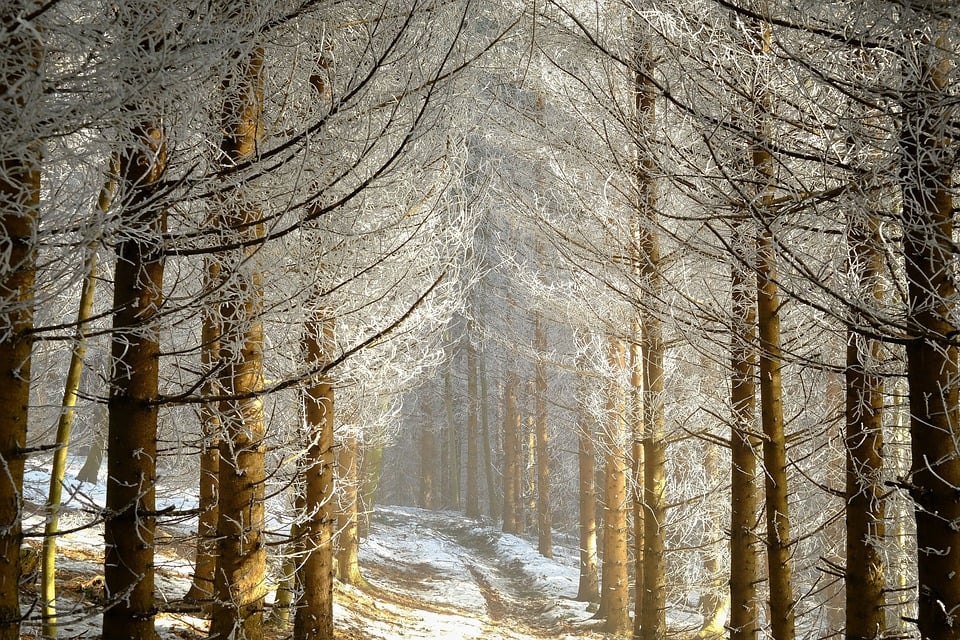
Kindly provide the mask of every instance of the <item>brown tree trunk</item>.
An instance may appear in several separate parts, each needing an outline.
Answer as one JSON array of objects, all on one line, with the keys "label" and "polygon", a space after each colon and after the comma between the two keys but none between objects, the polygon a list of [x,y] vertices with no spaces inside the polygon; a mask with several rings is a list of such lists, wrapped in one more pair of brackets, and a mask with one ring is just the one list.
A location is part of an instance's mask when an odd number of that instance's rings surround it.
[{"label": "brown tree trunk", "polygon": [[465,347],[466,353],[467,383],[467,426],[466,435],[467,441],[465,515],[469,518],[478,519],[480,515],[479,496],[479,457],[478,444],[479,434],[478,415],[479,395],[477,375],[477,361],[476,350],[470,341],[470,329],[468,328]]},{"label": "brown tree trunk", "polygon": [[643,539],[642,598],[638,608],[639,627],[635,636],[647,640],[659,640],[666,636],[665,526],[666,522],[666,459],[664,401],[664,351],[661,322],[656,312],[660,304],[662,284],[658,230],[656,167],[652,151],[645,149],[652,141],[652,133],[656,118],[656,88],[653,83],[654,59],[648,43],[638,38],[635,53],[635,107],[638,129],[637,134],[638,156],[635,169],[637,207],[634,216],[632,235],[635,245],[632,249],[634,274],[646,284],[637,283],[639,291],[643,392]]},{"label": "brown tree trunk", "polygon": [[352,585],[363,585],[365,582],[360,572],[358,557],[359,548],[358,529],[358,514],[359,476],[358,472],[360,449],[360,439],[356,433],[346,433],[337,455],[337,466],[340,492],[340,510],[338,515],[337,562],[337,577],[342,583]]},{"label": "brown tree trunk", "polygon": [[[95,287],[98,276],[98,259],[95,246],[89,246],[86,261],[86,275],[83,281],[78,308],[76,332],[67,374],[56,436],[56,448],[51,465],[48,498],[45,506],[46,516],[41,557],[41,604],[42,620],[41,633],[44,638],[57,638],[56,581],[56,558],[60,511],[62,504],[62,492],[68,452],[87,343],[88,323],[93,311]],[[116,181],[115,175],[101,193],[99,210],[104,213],[109,207]]]},{"label": "brown tree trunk", "polygon": [[481,349],[478,365],[478,373],[480,385],[480,399],[482,451],[489,511],[491,518],[495,519],[500,516],[500,506],[496,489],[495,476],[492,459],[493,455],[493,445],[491,438],[489,416],[489,403],[488,382],[486,374],[485,354]]},{"label": "brown tree trunk", "polygon": [[546,368],[545,364],[547,341],[541,314],[537,312],[534,319],[534,349],[537,359],[535,365],[534,385],[535,405],[536,474],[537,478],[537,516],[538,550],[543,557],[552,558],[552,513],[550,493],[549,433],[548,429]]},{"label": "brown tree trunk", "polygon": [[[304,404],[308,446],[303,470],[305,519],[300,528],[300,537],[306,554],[298,571],[302,590],[295,615],[294,640],[329,640],[333,638],[333,588],[334,566],[333,538],[335,519],[333,508],[334,486],[334,388],[329,376],[322,374],[314,377],[305,389]],[[306,323],[304,342],[307,364],[310,370],[318,369],[335,358],[334,321],[322,308],[315,319]]]},{"label": "brown tree trunk", "polygon": [[443,504],[446,509],[460,509],[460,446],[454,412],[453,384],[451,366],[448,361],[444,374],[444,400],[445,424],[443,445],[445,453],[442,471],[444,479],[443,486]]},{"label": "brown tree trunk", "polygon": [[757,432],[756,403],[756,369],[757,365],[755,280],[747,266],[754,252],[755,235],[744,230],[742,222],[738,222],[732,230],[734,246],[742,247],[742,254],[735,257],[731,269],[731,328],[730,345],[731,371],[731,494],[730,555],[730,615],[728,624],[731,640],[757,640],[760,631],[758,585],[760,578],[757,522],[760,500],[757,472],[757,458],[760,442]]},{"label": "brown tree trunk", "polygon": [[428,390],[424,390],[421,403],[422,403],[424,418],[424,422],[420,430],[420,507],[427,509],[438,509],[438,499],[436,481],[437,462],[436,457],[436,439],[434,414]]},{"label": "brown tree trunk", "polygon": [[154,559],[157,405],[159,362],[159,318],[163,301],[164,260],[161,243],[167,213],[154,202],[155,185],[164,175],[166,160],[164,131],[155,123],[145,123],[134,129],[133,136],[140,144],[121,153],[120,186],[129,193],[123,200],[124,236],[118,243],[114,282],[112,355],[113,373],[110,386],[108,427],[104,572],[106,592],[110,602],[103,615],[102,637],[106,640],[154,638]]},{"label": "brown tree trunk", "polygon": [[[627,537],[627,458],[625,449],[626,433],[626,405],[623,388],[618,380],[612,380],[608,391],[607,406],[607,423],[604,436],[605,465],[603,547],[600,604],[600,609],[597,615],[605,618],[604,631],[619,636],[627,635],[631,629],[629,610],[629,591]],[[624,370],[626,364],[623,344],[618,340],[610,338],[608,359],[615,376]]]},{"label": "brown tree trunk", "polygon": [[[880,547],[885,535],[885,488],[883,484],[883,382],[877,371],[881,357],[881,345],[878,340],[859,335],[856,328],[864,326],[862,315],[854,312],[848,329],[845,378],[846,458],[846,640],[870,640],[885,635],[885,559]],[[883,298],[882,278],[884,258],[880,248],[879,219],[873,212],[867,212],[864,220],[848,220],[849,269],[864,297],[863,304],[879,303]]]},{"label": "brown tree trunk", "polygon": [[[34,241],[40,203],[40,147],[35,145],[24,147],[9,144],[0,156],[0,226],[3,230],[5,249],[4,269],[0,273],[0,295],[4,304],[3,336],[0,340],[0,432],[0,590],[0,640],[17,640],[20,636],[21,611],[19,606],[20,550],[22,539],[22,496],[30,385],[32,340],[28,334],[33,327],[33,303],[36,260]],[[18,109],[26,109],[35,90],[39,96],[39,43],[29,25],[15,26],[23,7],[16,3],[0,10],[0,29],[9,35],[4,46],[8,56],[16,54],[20,59],[10,57],[0,71],[0,93]]]},{"label": "brown tree trunk", "polygon": [[957,640],[960,636],[960,578],[960,500],[956,499],[960,480],[960,457],[956,454],[960,419],[960,398],[958,382],[957,326],[953,320],[956,305],[953,177],[958,144],[947,135],[954,112],[952,90],[956,80],[952,59],[946,57],[955,45],[944,38],[932,40],[925,28],[933,19],[921,2],[910,2],[904,8],[908,37],[905,44],[900,177],[902,193],[903,242],[908,299],[908,326],[912,335],[906,349],[910,400],[912,464],[908,487],[916,507],[919,597],[917,618],[920,637],[931,640]]},{"label": "brown tree trunk", "polygon": [[[262,634],[266,563],[264,505],[265,459],[263,403],[259,395],[263,388],[263,369],[262,278],[255,245],[227,252],[223,260],[223,298],[219,308],[221,336],[218,364],[218,385],[225,397],[219,404],[224,437],[220,443],[219,482],[219,506],[217,524],[217,562],[214,579],[214,598],[209,637],[221,640],[261,640]],[[236,68],[224,81],[225,100],[222,124],[225,134],[221,147],[226,168],[255,159],[262,130],[263,86],[262,72],[263,50],[257,48],[236,60]],[[226,242],[255,240],[264,234],[261,211],[252,203],[243,201],[243,193],[233,193],[230,202],[223,202],[219,227]]]},{"label": "brown tree trunk", "polygon": [[632,480],[630,484],[632,491],[631,499],[633,516],[634,552],[634,581],[635,585],[634,604],[634,637],[641,637],[643,618],[642,614],[644,586],[644,537],[645,508],[643,491],[644,483],[644,456],[643,439],[644,425],[643,402],[643,359],[640,345],[641,333],[639,318],[635,317],[629,351],[630,363],[630,392],[631,466]]},{"label": "brown tree trunk", "polygon": [[[213,593],[214,572],[216,565],[216,544],[219,492],[219,465],[220,461],[219,442],[221,424],[220,416],[215,401],[202,403],[199,410],[199,417],[202,441],[200,459],[198,504],[199,512],[193,580],[184,600],[210,603]],[[200,391],[205,397],[212,398],[220,394],[217,384],[218,373],[214,368],[218,360],[220,345],[220,330],[216,310],[206,304],[201,313],[201,374],[205,377]],[[220,266],[215,258],[207,257],[206,262],[206,290],[213,292],[220,284]]]},{"label": "brown tree trunk", "polygon": [[504,433],[503,440],[504,462],[503,497],[503,531],[507,533],[516,534],[520,532],[520,526],[517,515],[520,504],[520,462],[521,458],[520,433],[520,417],[517,405],[517,391],[518,383],[517,376],[512,370],[507,372],[504,387]]},{"label": "brown tree trunk", "polygon": [[[761,421],[764,436],[763,445],[763,456],[765,472],[767,538],[766,542],[771,626],[773,640],[793,640],[795,632],[794,621],[795,616],[792,589],[792,571],[786,448],[781,375],[783,363],[780,342],[780,307],[775,254],[775,241],[771,230],[765,227],[760,233],[758,244],[758,321],[760,344],[759,371],[760,375]],[[758,151],[755,156],[767,155],[765,151]],[[766,163],[769,159],[759,160]]]},{"label": "brown tree trunk", "polygon": [[595,602],[600,599],[598,558],[595,478],[596,474],[594,438],[595,432],[587,407],[587,397],[588,391],[586,374],[581,371],[579,376],[578,439],[579,515],[579,563],[580,569],[578,591],[576,597],[577,601]]}]

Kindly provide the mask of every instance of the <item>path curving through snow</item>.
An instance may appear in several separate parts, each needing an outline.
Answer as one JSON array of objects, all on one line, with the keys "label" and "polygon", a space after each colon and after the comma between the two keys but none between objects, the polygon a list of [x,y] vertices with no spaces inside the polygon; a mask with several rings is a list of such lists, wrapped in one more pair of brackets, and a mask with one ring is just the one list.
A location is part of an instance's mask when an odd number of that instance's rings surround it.
[{"label": "path curving through snow", "polygon": [[578,558],[575,551],[557,544],[554,559],[542,558],[528,541],[463,518],[462,514],[401,507],[379,507],[372,516],[370,534],[361,546],[361,568],[369,583],[366,589],[341,593],[336,614],[337,626],[350,634],[345,637],[370,639],[509,640],[603,638],[583,603],[574,601],[578,578]]}]

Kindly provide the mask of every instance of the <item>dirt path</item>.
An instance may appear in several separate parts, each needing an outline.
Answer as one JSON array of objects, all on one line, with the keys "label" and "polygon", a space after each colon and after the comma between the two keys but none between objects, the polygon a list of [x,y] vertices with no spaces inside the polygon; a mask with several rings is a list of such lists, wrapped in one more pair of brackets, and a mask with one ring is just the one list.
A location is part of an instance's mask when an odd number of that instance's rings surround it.
[{"label": "dirt path", "polygon": [[[547,638],[602,638],[585,619],[589,617],[580,603],[575,603],[539,581],[524,569],[524,563],[517,559],[505,559],[497,546],[499,533],[450,514],[381,509],[377,514],[362,554],[362,565],[370,583],[367,593],[389,610],[394,632],[391,638],[434,638],[528,640]],[[379,544],[378,539],[390,541],[392,547],[400,540],[402,548],[384,548]]]}]

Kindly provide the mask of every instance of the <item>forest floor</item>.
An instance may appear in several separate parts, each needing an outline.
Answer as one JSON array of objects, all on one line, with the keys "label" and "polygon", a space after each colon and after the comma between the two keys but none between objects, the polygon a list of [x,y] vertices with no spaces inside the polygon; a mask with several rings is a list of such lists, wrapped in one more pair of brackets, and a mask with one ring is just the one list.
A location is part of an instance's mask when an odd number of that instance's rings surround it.
[{"label": "forest floor", "polygon": [[[577,602],[578,556],[574,539],[556,541],[552,560],[540,556],[531,540],[501,533],[498,528],[464,518],[462,514],[401,507],[378,507],[372,516],[369,533],[361,544],[360,565],[367,584],[357,587],[336,585],[335,618],[337,640],[467,640],[604,639],[585,602]],[[58,540],[58,607],[60,640],[99,637],[103,597],[102,564],[102,525],[84,526],[97,510],[98,495],[86,495],[61,515],[61,531],[75,529]],[[162,613],[157,616],[156,629],[161,640],[198,640],[205,637],[207,622],[196,614],[181,612],[180,599],[189,586],[192,564],[192,544],[188,541],[190,522],[158,532],[156,559],[156,592]],[[27,617],[21,637],[27,640],[39,639],[36,576],[34,572],[23,586],[22,600]],[[28,536],[42,527],[40,500],[29,500],[27,522],[29,556],[35,557],[41,538]],[[271,626],[264,631],[270,640],[290,637],[290,627]]]}]

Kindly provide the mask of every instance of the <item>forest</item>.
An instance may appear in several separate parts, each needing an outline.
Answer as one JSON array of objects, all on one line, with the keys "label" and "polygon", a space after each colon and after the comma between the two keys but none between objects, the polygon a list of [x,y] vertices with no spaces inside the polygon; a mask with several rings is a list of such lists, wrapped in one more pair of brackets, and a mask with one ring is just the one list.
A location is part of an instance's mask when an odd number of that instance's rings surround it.
[{"label": "forest", "polygon": [[[157,618],[167,610],[192,611],[203,623],[190,638],[245,640],[354,638],[335,616],[344,585],[376,593],[360,559],[374,529],[419,512],[426,528],[441,513],[531,541],[546,560],[563,540],[578,550],[578,601],[591,604],[596,637],[756,640],[960,640],[960,233],[955,228],[960,132],[960,5],[947,0],[2,0],[0,21],[0,640],[62,637],[72,616],[64,543],[77,531],[95,532],[100,594],[94,603],[102,640],[157,639]],[[158,596],[158,556],[174,545],[189,556],[189,588],[172,599]]]}]

